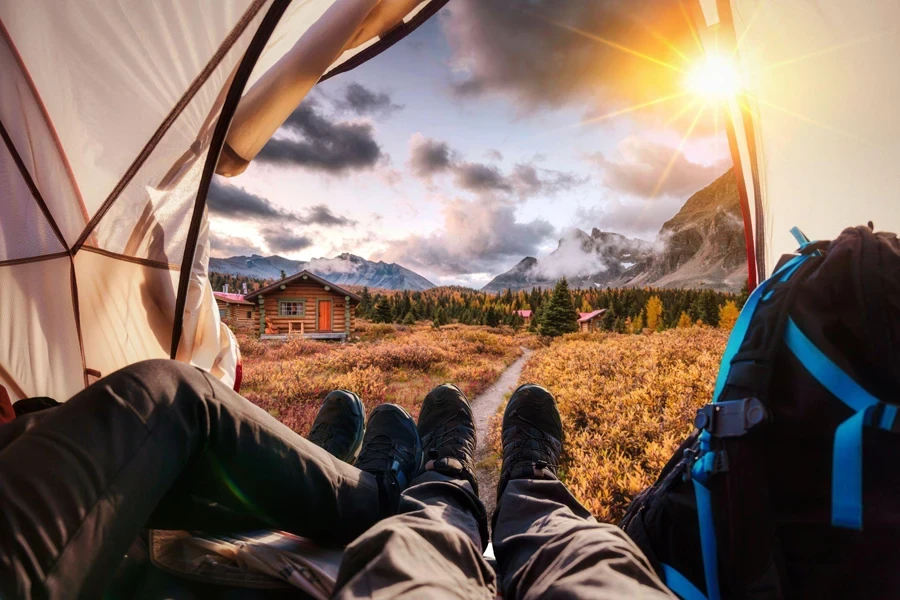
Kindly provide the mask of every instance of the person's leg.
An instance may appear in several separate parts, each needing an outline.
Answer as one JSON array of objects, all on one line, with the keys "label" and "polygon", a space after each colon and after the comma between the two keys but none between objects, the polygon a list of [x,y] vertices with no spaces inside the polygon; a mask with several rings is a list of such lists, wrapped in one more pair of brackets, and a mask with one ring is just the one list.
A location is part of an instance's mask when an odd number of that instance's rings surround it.
[{"label": "person's leg", "polygon": [[325,542],[346,543],[391,511],[379,505],[377,478],[344,463],[299,436],[207,374],[178,362],[157,360],[138,363],[106,377],[61,406],[14,421],[0,430],[0,593],[7,597],[97,597],[139,530],[144,527],[217,531],[275,527]]},{"label": "person's leg", "polygon": [[675,598],[655,573],[646,557],[621,529],[612,525],[598,523],[556,477],[562,444],[562,427],[554,398],[548,391],[538,386],[528,385],[518,388],[509,401],[502,423],[503,463],[498,490],[498,502],[493,524],[494,544],[503,595],[506,600],[550,597],[576,599]]},{"label": "person's leg", "polygon": [[427,598],[494,599],[496,589],[495,575],[481,554],[487,541],[486,515],[475,488],[473,456],[475,448],[474,420],[464,394],[453,386],[443,385],[432,390],[424,401],[418,424],[425,455],[424,471],[401,496],[399,514],[379,522],[348,547],[338,576],[335,597],[345,600],[361,598]]}]

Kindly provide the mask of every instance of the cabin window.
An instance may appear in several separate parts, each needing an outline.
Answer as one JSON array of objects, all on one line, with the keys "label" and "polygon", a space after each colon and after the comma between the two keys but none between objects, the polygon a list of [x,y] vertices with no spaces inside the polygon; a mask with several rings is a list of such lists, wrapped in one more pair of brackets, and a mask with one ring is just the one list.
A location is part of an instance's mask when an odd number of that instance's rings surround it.
[{"label": "cabin window", "polygon": [[226,317],[226,309],[224,308],[219,308],[219,313],[220,319],[225,319]]},{"label": "cabin window", "polygon": [[252,311],[250,310],[248,310],[246,316],[246,318],[251,319],[252,317]]},{"label": "cabin window", "polygon": [[284,317],[300,317],[304,316],[304,301],[286,300],[281,300],[279,303],[279,316]]}]

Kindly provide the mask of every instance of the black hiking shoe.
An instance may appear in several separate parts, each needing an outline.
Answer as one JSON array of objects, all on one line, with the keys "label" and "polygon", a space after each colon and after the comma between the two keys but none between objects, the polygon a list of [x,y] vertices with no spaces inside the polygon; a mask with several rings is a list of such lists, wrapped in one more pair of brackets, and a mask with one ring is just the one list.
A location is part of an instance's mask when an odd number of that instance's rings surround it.
[{"label": "black hiking shoe", "polygon": [[498,504],[508,482],[513,479],[557,479],[563,436],[562,424],[555,400],[548,390],[540,386],[532,384],[526,384],[519,387],[512,395],[505,410],[502,423],[502,464],[497,493]]},{"label": "black hiking shoe", "polygon": [[340,460],[352,464],[359,453],[365,430],[365,414],[363,404],[357,395],[345,390],[334,390],[326,396],[315,419],[307,439]]},{"label": "black hiking shoe", "polygon": [[422,441],[425,463],[423,467],[424,472],[432,470],[454,478],[463,478],[469,481],[478,496],[478,488],[475,476],[475,468],[476,432],[473,414],[466,396],[459,388],[451,384],[444,384],[434,388],[425,397],[418,420],[418,428]]},{"label": "black hiking shoe", "polygon": [[388,514],[395,512],[401,492],[408,486],[412,478],[421,468],[423,454],[421,441],[414,419],[402,408],[393,404],[382,404],[370,412],[361,451],[355,465],[359,469],[375,475],[379,482],[381,507],[388,507]]}]

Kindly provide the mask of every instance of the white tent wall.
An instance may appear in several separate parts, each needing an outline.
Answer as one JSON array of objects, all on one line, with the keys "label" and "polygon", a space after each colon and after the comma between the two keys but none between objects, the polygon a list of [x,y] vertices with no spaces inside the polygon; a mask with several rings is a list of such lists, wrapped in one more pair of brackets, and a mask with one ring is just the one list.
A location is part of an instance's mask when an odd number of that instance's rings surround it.
[{"label": "white tent wall", "polygon": [[[205,196],[225,134],[242,92],[285,54],[328,8],[354,0],[173,0],[148,2],[30,0],[26,2],[0,2],[0,123],[3,135],[0,155],[0,382],[14,400],[41,394],[65,401],[98,374],[104,375],[140,359],[173,356],[209,371],[231,385],[239,356],[232,333],[220,322],[207,276],[209,249]],[[354,67],[394,43],[447,1],[406,2],[403,24],[342,54],[325,76]]]},{"label": "white tent wall", "polygon": [[[845,227],[873,221],[878,229],[900,231],[900,169],[896,167],[900,154],[900,120],[896,111],[900,103],[900,4],[895,0],[870,0],[861,3],[842,0],[718,0],[715,11],[704,5],[707,24],[720,33],[730,33],[738,43],[735,53],[743,74],[745,93],[730,108],[735,140],[732,152],[742,170],[752,210],[752,225],[763,274],[770,274],[782,254],[794,251],[797,244],[788,231],[796,224],[812,239],[833,239]],[[707,46],[715,36],[708,33],[703,37]],[[725,48],[720,36],[720,49],[730,52],[734,47]],[[754,189],[754,177],[758,183],[758,196]]]}]

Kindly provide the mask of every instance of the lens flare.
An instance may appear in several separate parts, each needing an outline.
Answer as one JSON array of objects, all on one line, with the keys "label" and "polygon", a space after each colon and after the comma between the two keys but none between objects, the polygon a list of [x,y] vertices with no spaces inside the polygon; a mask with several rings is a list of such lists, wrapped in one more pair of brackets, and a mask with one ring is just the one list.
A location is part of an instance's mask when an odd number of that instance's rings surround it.
[{"label": "lens flare", "polygon": [[718,55],[707,55],[704,60],[689,70],[685,78],[685,87],[691,93],[707,101],[714,102],[723,101],[733,97],[740,93],[743,86],[737,66],[730,58]]}]

